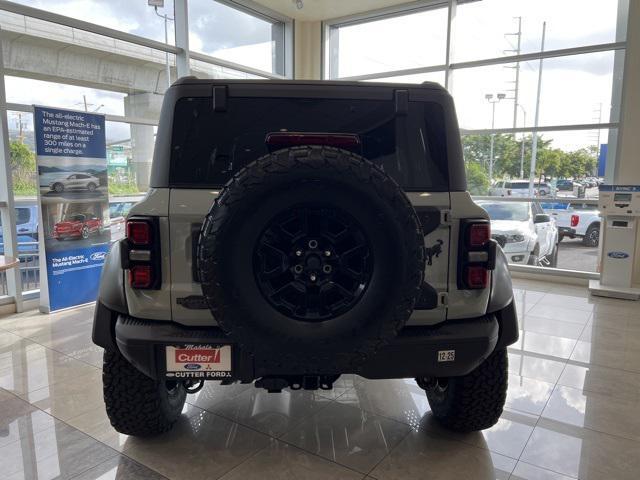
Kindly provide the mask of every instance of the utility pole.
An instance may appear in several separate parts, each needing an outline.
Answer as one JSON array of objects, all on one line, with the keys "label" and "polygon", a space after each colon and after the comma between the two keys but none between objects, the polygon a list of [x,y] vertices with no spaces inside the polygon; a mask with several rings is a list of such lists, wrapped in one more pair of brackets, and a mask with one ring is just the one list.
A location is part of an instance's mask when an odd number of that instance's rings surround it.
[{"label": "utility pole", "polygon": [[[525,145],[525,140],[526,136],[524,132],[523,131],[521,142],[521,150],[520,169],[520,173],[519,178],[523,179],[524,171],[524,167]],[[517,104],[517,106],[521,108],[523,113],[523,126],[526,126],[526,111],[522,105]]]},{"label": "utility pole", "polygon": [[[537,144],[537,129],[539,122],[540,99],[542,82],[543,58],[541,57],[539,61],[539,66],[537,90],[535,112],[535,116],[532,142],[531,161],[529,181],[529,196],[534,197],[534,183],[536,166]],[[546,20],[542,27],[541,52],[544,52],[545,39],[546,33]]]},{"label": "utility pole", "polygon": [[[517,128],[517,117],[519,101],[519,84],[520,64],[519,60],[514,67],[509,67],[515,69],[514,93],[513,124],[513,128]],[[518,28],[517,32],[513,33],[506,33],[505,36],[517,36],[517,41],[515,49],[506,50],[505,52],[512,52],[516,54],[516,55],[520,55],[521,51],[522,23],[522,16],[514,17],[514,18],[518,23]]]},{"label": "utility pole", "polygon": [[19,140],[21,144],[23,144],[25,136],[23,132],[24,126],[22,118],[22,113],[18,111],[18,122],[19,136]]},{"label": "utility pole", "polygon": [[101,109],[100,108],[104,107],[104,104],[96,105],[98,104],[93,104],[88,102],[85,94],[83,94],[83,102],[76,103],[75,105],[81,105],[84,107],[84,111],[89,113],[89,107],[97,107],[91,112],[97,112]]}]

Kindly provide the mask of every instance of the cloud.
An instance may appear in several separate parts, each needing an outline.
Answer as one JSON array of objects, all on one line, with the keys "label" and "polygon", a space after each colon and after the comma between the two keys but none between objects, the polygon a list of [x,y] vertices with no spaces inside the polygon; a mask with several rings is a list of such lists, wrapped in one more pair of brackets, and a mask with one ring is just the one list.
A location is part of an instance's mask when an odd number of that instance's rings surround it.
[{"label": "cloud", "polygon": [[[106,1],[68,0],[14,0],[20,3],[33,7],[107,27],[148,38],[164,42],[164,20],[156,15],[153,8],[147,5],[145,0],[110,0]],[[173,0],[165,0],[165,9],[159,9],[160,14],[166,13],[173,18]],[[169,43],[174,43],[174,30],[172,21],[169,27]]]},{"label": "cloud", "polygon": [[271,23],[246,14],[227,6],[215,2],[210,0],[189,1],[190,40],[196,36],[202,53],[212,54],[219,50],[262,43],[271,40]]}]

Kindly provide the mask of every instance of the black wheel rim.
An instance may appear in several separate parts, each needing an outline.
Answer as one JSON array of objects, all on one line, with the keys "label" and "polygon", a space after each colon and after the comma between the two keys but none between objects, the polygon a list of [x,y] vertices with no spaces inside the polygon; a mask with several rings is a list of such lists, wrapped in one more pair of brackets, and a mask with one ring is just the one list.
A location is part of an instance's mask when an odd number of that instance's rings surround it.
[{"label": "black wheel rim", "polygon": [[342,210],[330,206],[314,205],[300,205],[291,208],[274,217],[266,227],[259,238],[254,251],[254,273],[259,288],[265,299],[280,313],[300,321],[315,322],[334,318],[350,310],[359,301],[369,285],[373,269],[373,257],[370,245],[359,222]]}]

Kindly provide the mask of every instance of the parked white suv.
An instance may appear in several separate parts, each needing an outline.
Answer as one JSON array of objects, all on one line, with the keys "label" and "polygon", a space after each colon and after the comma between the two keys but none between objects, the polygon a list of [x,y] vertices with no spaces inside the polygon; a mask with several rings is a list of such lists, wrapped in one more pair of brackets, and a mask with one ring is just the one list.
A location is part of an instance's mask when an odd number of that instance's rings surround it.
[{"label": "parked white suv", "polygon": [[66,174],[52,181],[49,186],[50,190],[60,193],[66,190],[84,189],[90,191],[94,191],[101,184],[98,178],[89,174],[79,172],[77,173]]},{"label": "parked white suv", "polygon": [[[529,197],[529,180],[501,180],[496,182],[490,190],[490,195],[493,196],[507,197],[511,196],[516,197]],[[552,187],[547,183],[534,182],[534,196],[547,196],[552,194]]]},{"label": "parked white suv", "polygon": [[557,266],[558,244],[558,230],[555,221],[545,212],[537,202],[492,201],[481,200],[476,202],[489,213],[492,230],[492,236],[502,247],[510,263],[553,267]]}]

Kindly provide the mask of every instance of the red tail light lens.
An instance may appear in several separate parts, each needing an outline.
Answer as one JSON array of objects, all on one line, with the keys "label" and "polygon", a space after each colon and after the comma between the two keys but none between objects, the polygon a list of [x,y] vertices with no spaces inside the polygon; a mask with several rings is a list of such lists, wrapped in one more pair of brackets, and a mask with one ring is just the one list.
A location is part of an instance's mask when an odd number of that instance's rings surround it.
[{"label": "red tail light lens", "polygon": [[488,271],[485,266],[466,266],[466,283],[469,289],[482,289],[487,287],[489,278]]},{"label": "red tail light lens", "polygon": [[133,244],[138,245],[150,245],[152,238],[152,231],[151,226],[149,223],[142,221],[127,221],[127,237]]},{"label": "red tail light lens", "polygon": [[579,215],[572,215],[571,218],[571,227],[575,227],[578,225],[579,221]]},{"label": "red tail light lens", "polygon": [[153,283],[153,275],[151,266],[147,265],[136,265],[129,270],[129,280],[131,287],[136,288],[149,288]]},{"label": "red tail light lens", "polygon": [[479,223],[471,224],[468,228],[468,233],[467,242],[469,247],[475,247],[473,248],[481,247],[489,241],[491,237],[490,225],[487,221],[487,223]]}]

